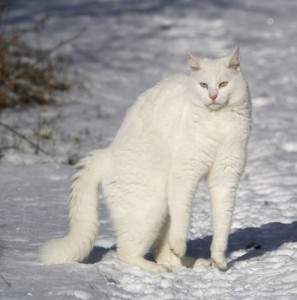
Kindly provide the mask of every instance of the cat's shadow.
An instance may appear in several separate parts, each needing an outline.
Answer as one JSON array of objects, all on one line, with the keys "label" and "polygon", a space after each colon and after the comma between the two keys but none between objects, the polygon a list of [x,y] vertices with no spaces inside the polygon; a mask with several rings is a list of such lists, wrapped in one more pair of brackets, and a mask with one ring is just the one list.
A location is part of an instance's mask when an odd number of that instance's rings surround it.
[{"label": "cat's shadow", "polygon": [[[271,222],[258,227],[249,227],[237,230],[229,235],[229,240],[227,254],[228,257],[234,252],[241,250],[244,250],[242,255],[237,256],[231,263],[231,265],[238,261],[242,261],[261,256],[266,253],[276,250],[284,244],[291,242],[297,242],[297,221],[290,223]],[[187,255],[194,258],[201,258],[210,259],[210,247],[212,239],[212,235],[207,237],[188,241],[187,246]]]},{"label": "cat's shadow", "polygon": [[[232,261],[231,262],[231,266],[238,261],[242,261],[261,256],[266,253],[276,250],[284,244],[291,242],[297,242],[297,221],[294,222],[286,224],[287,223],[273,222],[265,224],[260,227],[248,227],[243,229],[239,229],[229,235],[229,244],[227,252],[227,256],[236,251],[245,250],[243,254]],[[187,256],[195,258],[203,258],[207,259],[210,258],[210,248],[212,236],[205,236],[207,237],[189,240],[187,244]],[[95,247],[88,258],[84,262],[88,264],[93,264],[99,262],[110,251],[115,251],[116,247],[114,246],[110,248]],[[152,255],[148,255],[148,259],[152,259]]]}]

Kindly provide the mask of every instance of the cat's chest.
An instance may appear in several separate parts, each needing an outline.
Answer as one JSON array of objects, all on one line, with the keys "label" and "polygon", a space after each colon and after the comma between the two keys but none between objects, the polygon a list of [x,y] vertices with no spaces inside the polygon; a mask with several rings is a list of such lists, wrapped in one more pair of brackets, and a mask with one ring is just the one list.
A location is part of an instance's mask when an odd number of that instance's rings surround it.
[{"label": "cat's chest", "polygon": [[227,114],[223,115],[216,112],[207,112],[207,113],[195,116],[193,118],[189,118],[188,124],[185,125],[188,127],[192,137],[193,142],[196,142],[198,145],[201,144],[205,146],[215,147],[223,143],[233,135],[237,135],[237,125],[240,125],[238,121],[232,116]]},{"label": "cat's chest", "polygon": [[232,145],[240,141],[235,137],[239,135],[236,129],[236,120],[228,117],[219,117],[218,114],[209,114],[211,115],[202,116],[198,119],[194,119],[188,118],[180,128],[181,131],[176,136],[176,140],[172,149],[172,154],[176,161],[181,161],[186,164],[194,167],[199,165],[200,170],[204,169],[205,173],[216,159],[218,153],[229,144]]},{"label": "cat's chest", "polygon": [[168,131],[170,143],[169,146],[177,156],[186,151],[190,157],[191,154],[195,156],[200,153],[207,153],[210,158],[216,156],[218,149],[227,144],[241,143],[248,135],[248,130],[247,117],[233,112],[234,111],[208,111],[204,110],[195,112],[194,110],[184,109],[184,110],[177,122],[174,122],[174,126],[170,126],[171,130]]}]

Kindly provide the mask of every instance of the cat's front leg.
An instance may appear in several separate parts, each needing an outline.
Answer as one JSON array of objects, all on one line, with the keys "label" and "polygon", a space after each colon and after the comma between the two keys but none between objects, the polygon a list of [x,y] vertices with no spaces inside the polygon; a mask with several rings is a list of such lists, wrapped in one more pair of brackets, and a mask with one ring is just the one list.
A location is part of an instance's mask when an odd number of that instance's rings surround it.
[{"label": "cat's front leg", "polygon": [[169,239],[169,245],[172,252],[179,257],[183,257],[185,255],[186,249],[187,236],[189,227],[191,207],[193,195],[197,184],[198,178],[199,177],[193,168],[192,170],[180,171],[173,172],[169,178],[168,195],[169,212],[171,225],[170,224]]},{"label": "cat's front leg", "polygon": [[208,186],[210,195],[213,227],[213,238],[211,246],[211,256],[212,264],[220,269],[227,269],[227,261],[225,255],[228,242],[228,237],[231,225],[236,192],[237,187],[243,167],[241,162],[236,163],[236,160],[229,161],[227,160],[221,159],[219,163],[214,164],[208,176]]}]

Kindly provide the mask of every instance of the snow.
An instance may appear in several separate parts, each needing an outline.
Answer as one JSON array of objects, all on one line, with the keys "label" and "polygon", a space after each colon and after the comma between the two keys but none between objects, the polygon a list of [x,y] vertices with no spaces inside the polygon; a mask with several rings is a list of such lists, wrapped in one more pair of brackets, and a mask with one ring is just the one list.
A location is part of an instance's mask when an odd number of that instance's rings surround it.
[{"label": "snow", "polygon": [[[297,60],[296,22],[297,4],[289,0],[160,1],[83,0],[67,1],[18,1],[14,4],[9,23],[25,28],[45,15],[49,16],[48,25],[44,30],[43,45],[50,46],[87,28],[81,37],[60,51],[72,57],[74,67],[72,71],[78,83],[57,106],[1,111],[1,120],[16,127],[33,139],[39,114],[44,122],[43,130],[50,132],[54,138],[41,145],[52,154],[52,158],[34,155],[34,151],[20,140],[21,152],[9,151],[2,157],[0,168],[1,207],[0,272],[10,286],[0,276],[0,299],[246,299],[297,299],[297,165],[296,72],[293,67]],[[76,159],[92,149],[108,145],[120,124],[126,110],[140,93],[165,76],[177,72],[188,72],[184,57],[188,51],[213,56],[226,54],[236,44],[241,44],[242,66],[250,85],[253,103],[253,132],[249,145],[249,159],[238,193],[228,251],[229,268],[225,273],[207,266],[193,269],[177,268],[170,273],[156,274],[122,263],[116,257],[114,235],[103,200],[100,215],[100,233],[94,250],[87,263],[51,266],[42,266],[37,259],[38,246],[50,238],[63,235],[67,230],[68,195],[73,168],[67,165],[69,158]],[[202,183],[194,199],[187,253],[194,257],[208,258],[211,239],[211,225],[207,192]],[[28,40],[34,42],[34,38],[28,35]],[[2,143],[4,131],[0,131]],[[13,138],[6,133],[8,141]]]}]

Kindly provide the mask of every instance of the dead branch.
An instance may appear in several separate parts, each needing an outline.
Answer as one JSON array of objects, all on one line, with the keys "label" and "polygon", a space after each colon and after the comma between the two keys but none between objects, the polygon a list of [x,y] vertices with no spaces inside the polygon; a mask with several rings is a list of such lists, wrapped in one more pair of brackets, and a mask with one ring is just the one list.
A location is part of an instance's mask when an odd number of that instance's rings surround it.
[{"label": "dead branch", "polygon": [[0,276],[5,283],[8,287],[11,287],[11,284],[6,280],[4,276],[0,273]]},{"label": "dead branch", "polygon": [[0,126],[1,126],[7,130],[13,133],[18,136],[24,140],[28,143],[35,148],[35,152],[37,155],[39,151],[49,156],[51,156],[48,152],[44,150],[37,144],[33,142],[25,136],[17,131],[13,128],[8,125],[1,122],[0,121]]},{"label": "dead branch", "polygon": [[6,41],[4,43],[1,39],[0,46],[0,51],[1,51],[6,48],[10,45],[14,43],[18,38],[17,34],[16,36],[15,34],[13,37],[8,40],[4,40]]},{"label": "dead branch", "polygon": [[26,67],[20,70],[15,69],[9,77],[10,80],[13,80],[17,78],[25,73],[29,70],[33,68],[37,65],[42,62],[46,59],[54,52],[61,48],[65,45],[70,43],[77,39],[85,32],[86,28],[83,28],[83,29],[73,36],[67,39],[63,40],[55,46],[52,48],[44,52],[43,54],[36,58],[36,60],[32,63]]}]

